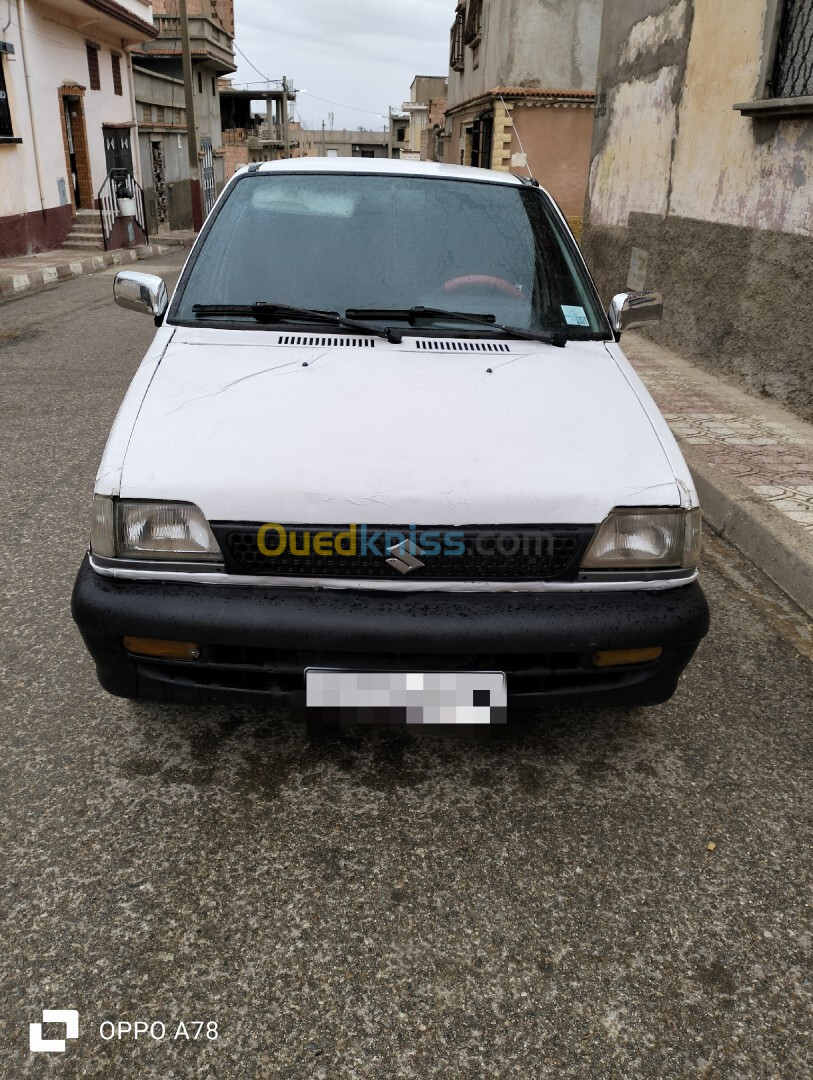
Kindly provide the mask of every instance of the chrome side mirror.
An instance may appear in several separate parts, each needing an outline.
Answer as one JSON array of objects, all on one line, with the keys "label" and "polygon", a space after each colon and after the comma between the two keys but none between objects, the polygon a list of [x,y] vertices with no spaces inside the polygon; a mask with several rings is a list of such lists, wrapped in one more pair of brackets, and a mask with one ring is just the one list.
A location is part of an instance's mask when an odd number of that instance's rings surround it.
[{"label": "chrome side mirror", "polygon": [[614,295],[608,313],[614,335],[619,336],[623,331],[658,322],[662,319],[663,309],[663,296],[657,292],[625,292]]},{"label": "chrome side mirror", "polygon": [[168,307],[168,290],[162,278],[156,276],[127,270],[119,272],[115,277],[113,290],[115,303],[124,308],[152,315],[157,320],[162,319]]}]

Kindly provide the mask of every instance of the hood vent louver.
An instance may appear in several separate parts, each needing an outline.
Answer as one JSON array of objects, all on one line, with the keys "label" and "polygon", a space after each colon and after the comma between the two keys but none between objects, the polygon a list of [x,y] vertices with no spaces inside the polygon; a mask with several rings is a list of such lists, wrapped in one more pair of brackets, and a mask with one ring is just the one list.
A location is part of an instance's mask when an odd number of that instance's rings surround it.
[{"label": "hood vent louver", "polygon": [[[404,338],[404,345],[412,344],[415,349],[429,351],[496,353],[511,353],[511,346],[503,342],[492,342],[446,339],[414,339]],[[336,347],[375,348],[378,339],[371,337],[347,337],[294,334],[287,334],[279,336],[277,344],[281,346],[298,346],[324,348]]]},{"label": "hood vent louver", "polygon": [[511,347],[505,343],[484,342],[461,340],[434,339],[416,340],[414,344],[417,349],[438,351],[506,353],[511,352]]},{"label": "hood vent louver", "polygon": [[307,335],[280,335],[277,345],[284,346],[335,347],[351,347],[370,348],[375,347],[376,339],[368,337],[346,337]]}]

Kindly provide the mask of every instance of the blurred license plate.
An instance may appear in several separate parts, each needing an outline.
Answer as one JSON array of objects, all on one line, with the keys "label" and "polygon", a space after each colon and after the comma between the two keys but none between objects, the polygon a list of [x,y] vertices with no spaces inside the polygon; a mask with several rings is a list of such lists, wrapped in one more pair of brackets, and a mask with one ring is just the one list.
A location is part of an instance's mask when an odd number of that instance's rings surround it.
[{"label": "blurred license plate", "polygon": [[407,724],[486,724],[505,723],[507,702],[506,677],[503,672],[410,672],[388,673],[307,669],[306,674],[306,704],[310,710],[351,710],[360,722]]}]

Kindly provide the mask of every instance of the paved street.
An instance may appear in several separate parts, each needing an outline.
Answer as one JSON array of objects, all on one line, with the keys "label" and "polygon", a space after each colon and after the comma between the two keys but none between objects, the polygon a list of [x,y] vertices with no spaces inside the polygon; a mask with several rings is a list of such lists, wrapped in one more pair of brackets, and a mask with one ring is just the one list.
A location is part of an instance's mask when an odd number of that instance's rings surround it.
[{"label": "paved street", "polygon": [[[285,712],[138,706],[104,695],[69,615],[69,596],[86,541],[93,477],[112,418],[153,331],[151,321],[112,305],[112,269],[0,304],[3,601],[0,883],[0,1076],[275,1078],[342,1080],[525,1078],[800,1078],[813,1075],[811,805],[813,650],[797,611],[723,541],[708,538],[703,579],[712,609],[713,628],[671,702],[656,709],[598,713],[561,711],[510,727],[497,738],[370,731],[314,740]],[[80,1034],[63,1055],[28,1054],[28,1026],[44,1009],[78,1009]],[[166,1024],[166,1038],[104,1037],[118,1021]],[[175,279],[185,251],[137,266]]]}]

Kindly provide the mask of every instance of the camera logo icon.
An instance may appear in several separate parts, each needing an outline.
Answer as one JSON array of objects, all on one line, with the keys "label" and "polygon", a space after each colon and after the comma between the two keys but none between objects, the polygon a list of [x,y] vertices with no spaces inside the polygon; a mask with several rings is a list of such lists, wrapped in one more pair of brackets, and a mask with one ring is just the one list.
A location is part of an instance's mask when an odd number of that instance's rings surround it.
[{"label": "camera logo icon", "polygon": [[[30,1051],[36,1053],[64,1053],[66,1048],[66,1040],[77,1039],[79,1031],[79,1015],[77,1010],[42,1010],[42,1023],[30,1023],[29,1030]],[[43,1024],[62,1024],[66,1027],[65,1039],[44,1039],[42,1035]]]}]

